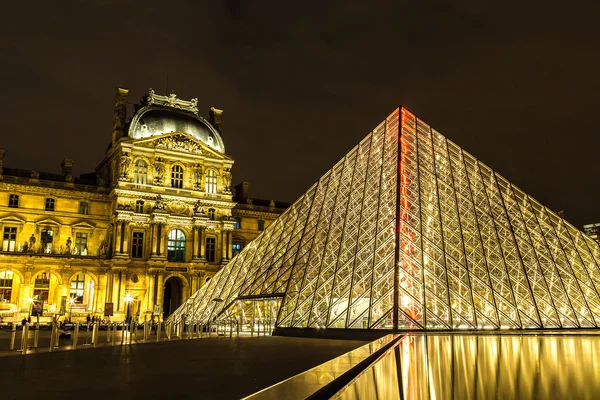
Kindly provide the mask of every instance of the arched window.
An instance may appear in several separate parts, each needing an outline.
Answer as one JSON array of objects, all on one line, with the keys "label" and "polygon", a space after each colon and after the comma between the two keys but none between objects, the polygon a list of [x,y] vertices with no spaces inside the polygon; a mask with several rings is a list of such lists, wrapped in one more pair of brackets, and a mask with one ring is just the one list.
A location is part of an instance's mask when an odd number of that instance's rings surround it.
[{"label": "arched window", "polygon": [[77,274],[71,279],[70,286],[70,297],[74,299],[75,303],[79,303],[79,304],[83,303],[84,298],[84,294],[85,274]]},{"label": "arched window", "polygon": [[93,305],[94,301],[94,294],[95,286],[94,281],[91,276],[84,273],[80,273],[73,276],[70,282],[70,296],[73,300],[74,304],[80,304],[86,305],[88,309]]},{"label": "arched window", "polygon": [[174,229],[169,232],[168,239],[168,261],[183,262],[185,253],[185,236],[184,232],[178,229]]},{"label": "arched window", "polygon": [[208,210],[208,216],[210,220],[215,220],[215,218],[216,214],[215,209],[211,208],[209,209]]},{"label": "arched window", "polygon": [[180,165],[176,165],[172,167],[171,180],[171,186],[174,188],[182,188],[183,186],[183,169]]},{"label": "arched window", "polygon": [[147,182],[147,175],[148,167],[147,162],[141,159],[138,159],[135,164],[134,169],[134,183],[139,184],[146,184]]},{"label": "arched window", "polygon": [[140,200],[138,200],[137,202],[136,200],[135,211],[137,213],[144,213],[144,201]]},{"label": "arched window", "polygon": [[206,176],[206,192],[212,194],[216,194],[217,192],[217,175],[215,170],[211,169],[207,171]]}]

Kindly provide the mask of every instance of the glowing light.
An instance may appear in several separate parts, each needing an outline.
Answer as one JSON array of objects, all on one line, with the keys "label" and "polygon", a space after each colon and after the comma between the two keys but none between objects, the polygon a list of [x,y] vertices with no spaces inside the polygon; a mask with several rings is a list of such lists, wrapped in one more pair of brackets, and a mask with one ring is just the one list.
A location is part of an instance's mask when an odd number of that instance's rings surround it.
[{"label": "glowing light", "polygon": [[123,300],[124,300],[125,303],[130,303],[134,301],[134,299],[132,295],[130,294],[132,293],[126,293],[126,294]]}]

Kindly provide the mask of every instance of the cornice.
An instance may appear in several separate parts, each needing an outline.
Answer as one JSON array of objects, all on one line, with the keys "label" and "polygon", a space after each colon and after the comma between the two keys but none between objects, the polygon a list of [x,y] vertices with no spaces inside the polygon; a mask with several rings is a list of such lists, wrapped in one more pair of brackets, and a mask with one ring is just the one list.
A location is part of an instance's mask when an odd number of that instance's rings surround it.
[{"label": "cornice", "polygon": [[61,198],[84,199],[88,199],[104,201],[109,201],[109,193],[97,193],[78,190],[75,188],[72,190],[58,189],[60,188],[41,186],[0,182],[0,190],[10,191],[27,194],[49,194],[54,197]]}]

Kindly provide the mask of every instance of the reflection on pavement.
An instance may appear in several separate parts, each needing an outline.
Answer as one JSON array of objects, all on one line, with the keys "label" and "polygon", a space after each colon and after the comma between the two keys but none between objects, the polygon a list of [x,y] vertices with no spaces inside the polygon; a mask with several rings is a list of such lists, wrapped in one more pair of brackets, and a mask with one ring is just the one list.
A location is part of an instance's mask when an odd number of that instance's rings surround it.
[{"label": "reflection on pavement", "polygon": [[552,399],[585,399],[600,398],[600,336],[583,335],[407,335],[376,363],[364,371],[357,379],[338,395],[340,399]]}]

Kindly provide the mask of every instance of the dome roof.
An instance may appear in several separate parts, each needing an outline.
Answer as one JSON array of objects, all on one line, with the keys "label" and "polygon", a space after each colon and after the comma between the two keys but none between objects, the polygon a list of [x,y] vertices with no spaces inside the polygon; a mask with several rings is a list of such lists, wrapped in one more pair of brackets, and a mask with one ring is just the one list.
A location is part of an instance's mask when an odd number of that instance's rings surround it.
[{"label": "dome roof", "polygon": [[213,149],[221,153],[225,152],[224,144],[222,139],[218,132],[214,129],[208,121],[191,113],[172,108],[156,106],[146,106],[139,110],[133,118],[129,127],[128,136],[135,139],[140,139],[175,132],[181,132],[191,136]]}]

